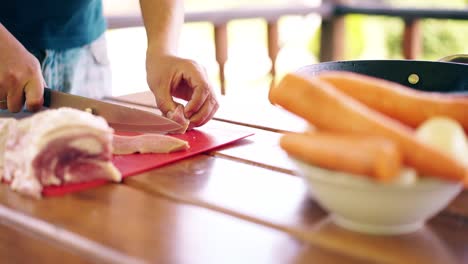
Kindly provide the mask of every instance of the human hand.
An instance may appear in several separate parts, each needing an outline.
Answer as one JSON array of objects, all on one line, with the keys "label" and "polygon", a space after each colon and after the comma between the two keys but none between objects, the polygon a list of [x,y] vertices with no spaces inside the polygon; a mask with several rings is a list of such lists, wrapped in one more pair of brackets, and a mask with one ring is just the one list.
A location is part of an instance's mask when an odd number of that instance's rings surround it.
[{"label": "human hand", "polygon": [[12,112],[20,112],[25,102],[29,111],[35,111],[41,109],[43,102],[43,89],[45,82],[43,78],[39,61],[18,41],[0,24],[0,50],[0,109],[7,109]]},{"label": "human hand", "polygon": [[179,98],[187,101],[184,110],[185,117],[190,121],[188,129],[203,125],[213,117],[219,106],[212,87],[208,81],[205,70],[198,64],[194,61],[170,55],[153,54],[148,50],[146,59],[147,81],[149,86],[154,94],[158,108],[162,111],[164,115],[170,117],[173,112],[179,104],[174,101],[173,97]]}]

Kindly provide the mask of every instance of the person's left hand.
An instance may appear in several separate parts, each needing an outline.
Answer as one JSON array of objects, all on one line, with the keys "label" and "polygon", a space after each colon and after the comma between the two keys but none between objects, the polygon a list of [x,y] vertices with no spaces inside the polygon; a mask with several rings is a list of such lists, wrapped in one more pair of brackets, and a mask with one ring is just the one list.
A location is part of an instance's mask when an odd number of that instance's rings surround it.
[{"label": "person's left hand", "polygon": [[148,51],[146,60],[147,82],[155,97],[157,105],[164,115],[166,116],[174,111],[179,104],[175,102],[173,96],[187,101],[184,110],[185,117],[190,121],[189,129],[205,124],[213,117],[219,106],[218,102],[211,85],[208,80],[207,75],[203,67],[194,61],[167,54],[153,54]]}]

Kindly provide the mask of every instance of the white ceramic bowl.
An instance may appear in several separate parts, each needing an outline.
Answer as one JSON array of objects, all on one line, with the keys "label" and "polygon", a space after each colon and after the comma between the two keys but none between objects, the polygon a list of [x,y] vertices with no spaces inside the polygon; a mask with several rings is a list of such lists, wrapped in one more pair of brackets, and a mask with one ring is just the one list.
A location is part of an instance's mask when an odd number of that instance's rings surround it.
[{"label": "white ceramic bowl", "polygon": [[398,180],[390,184],[383,184],[361,176],[319,168],[290,157],[297,166],[297,173],[302,176],[309,187],[311,197],[317,201],[323,209],[329,212],[335,224],[345,228],[360,232],[376,234],[401,234],[415,231],[424,225],[426,221],[446,207],[461,191],[463,187],[461,183],[454,183],[426,177],[418,179],[413,170],[407,169],[403,171]]}]

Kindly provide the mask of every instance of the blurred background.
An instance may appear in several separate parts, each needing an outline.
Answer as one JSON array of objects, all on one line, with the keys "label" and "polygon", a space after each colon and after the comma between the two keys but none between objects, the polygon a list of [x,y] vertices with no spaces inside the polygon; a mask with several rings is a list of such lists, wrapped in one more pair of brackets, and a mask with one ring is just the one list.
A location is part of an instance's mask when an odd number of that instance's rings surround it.
[{"label": "blurred background", "polygon": [[[268,90],[274,73],[277,81],[286,73],[305,65],[331,60],[368,59],[404,59],[435,60],[451,54],[468,53],[468,0],[356,0],[352,1],[318,0],[185,0],[186,20],[182,31],[179,50],[181,56],[198,61],[206,68],[209,77],[218,92],[224,96],[263,93]],[[107,35],[110,60],[113,73],[113,96],[148,90],[145,73],[146,34],[141,24],[138,0],[104,0],[104,9],[110,25]]]}]

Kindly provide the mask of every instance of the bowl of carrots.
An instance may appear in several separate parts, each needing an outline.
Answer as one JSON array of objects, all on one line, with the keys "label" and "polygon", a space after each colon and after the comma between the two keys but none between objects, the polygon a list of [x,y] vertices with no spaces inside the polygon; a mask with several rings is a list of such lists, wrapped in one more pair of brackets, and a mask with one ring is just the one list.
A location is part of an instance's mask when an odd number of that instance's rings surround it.
[{"label": "bowl of carrots", "polygon": [[[381,79],[348,72],[329,72],[310,77],[294,73],[287,74],[278,84],[270,89],[269,101],[305,119],[314,128],[309,131],[284,133],[278,143],[296,165],[296,173],[303,177],[310,190],[310,196],[326,210],[337,225],[354,231],[376,234],[399,234],[412,232],[420,228],[432,217],[441,211],[463,190],[468,178],[468,145],[465,132],[468,127],[468,120],[463,120],[468,106],[468,99],[442,94],[418,91]],[[365,86],[369,97],[364,98],[351,94]]]},{"label": "bowl of carrots", "polygon": [[393,235],[409,233],[417,230],[424,226],[425,222],[445,208],[450,201],[459,194],[462,189],[462,185],[434,179],[427,178],[419,179],[413,170],[409,169],[403,170],[396,180],[390,184],[381,184],[358,175],[325,169],[315,166],[292,157],[298,168],[298,172],[304,179],[309,188],[310,197],[315,200],[323,208],[330,213],[331,218],[334,223],[344,228],[354,231],[365,233],[383,235]]}]

